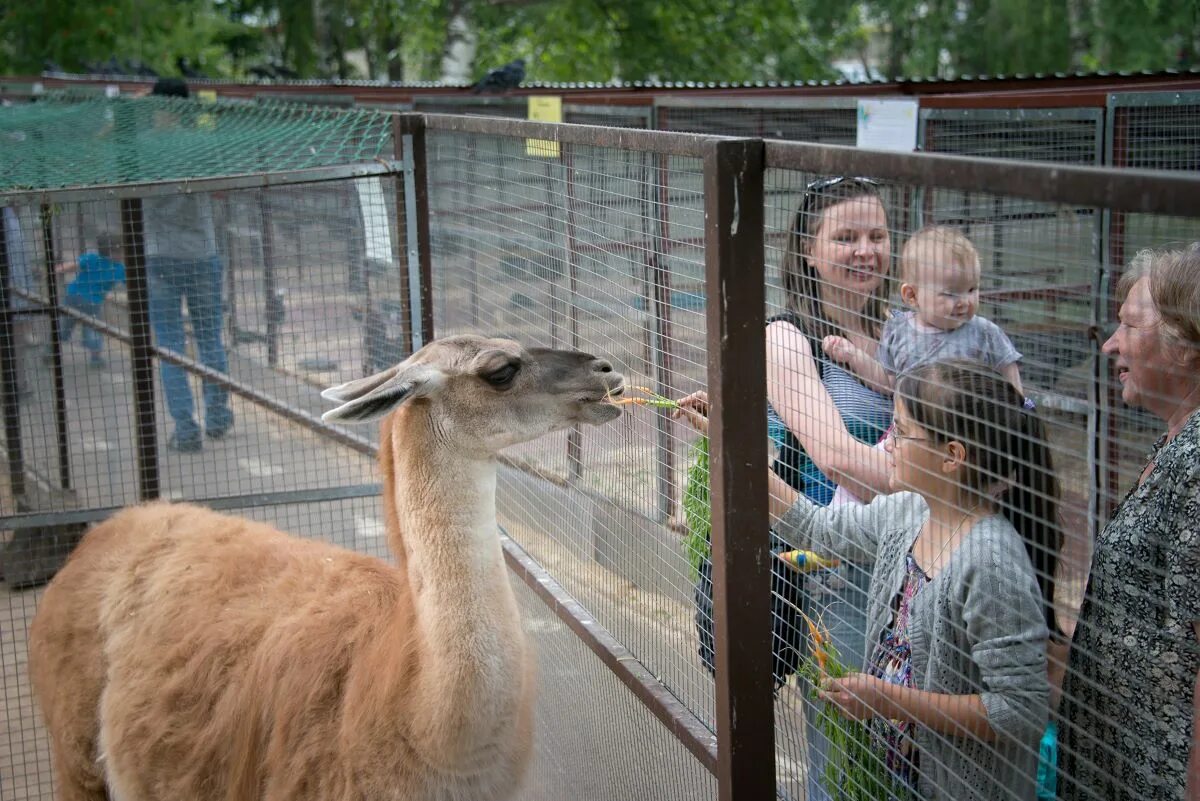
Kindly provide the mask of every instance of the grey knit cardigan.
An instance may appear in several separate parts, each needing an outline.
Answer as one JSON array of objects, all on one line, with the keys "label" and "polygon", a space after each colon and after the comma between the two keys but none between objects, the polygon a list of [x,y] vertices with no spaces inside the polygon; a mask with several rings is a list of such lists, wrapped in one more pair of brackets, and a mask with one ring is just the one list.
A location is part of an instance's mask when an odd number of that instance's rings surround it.
[{"label": "grey knit cardigan", "polygon": [[[1047,725],[1049,689],[1045,651],[1048,636],[1039,589],[1021,537],[1001,514],[979,520],[929,583],[914,598],[908,626],[915,688],[949,694],[980,694],[996,739],[992,742],[939,734],[919,726],[914,737],[920,752],[920,798],[960,801],[1024,801],[1035,797],[1039,742]],[[905,559],[928,516],[928,506],[918,494],[907,492],[877,497],[869,504],[820,507],[801,497],[775,526],[777,534],[796,545],[873,567],[868,596],[865,664],[884,630],[892,626],[892,604],[905,579]]]}]

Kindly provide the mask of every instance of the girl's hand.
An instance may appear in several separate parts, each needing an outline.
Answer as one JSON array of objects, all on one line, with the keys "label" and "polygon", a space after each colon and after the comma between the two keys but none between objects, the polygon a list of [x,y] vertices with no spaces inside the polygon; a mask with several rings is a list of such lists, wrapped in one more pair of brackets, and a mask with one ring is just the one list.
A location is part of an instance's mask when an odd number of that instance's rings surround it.
[{"label": "girl's hand", "polygon": [[672,411],[672,418],[677,419],[684,418],[694,429],[707,436],[709,428],[708,422],[709,406],[708,397],[706,391],[698,391],[678,400],[678,408]]},{"label": "girl's hand", "polygon": [[876,716],[888,717],[885,707],[887,698],[886,693],[889,685],[881,679],[861,673],[857,673],[836,679],[827,679],[817,693],[821,699],[832,703],[847,717],[856,721],[868,720]]},{"label": "girl's hand", "polygon": [[856,348],[849,340],[841,336],[833,335],[828,335],[822,341],[822,349],[828,357],[838,362],[844,363],[850,360]]}]

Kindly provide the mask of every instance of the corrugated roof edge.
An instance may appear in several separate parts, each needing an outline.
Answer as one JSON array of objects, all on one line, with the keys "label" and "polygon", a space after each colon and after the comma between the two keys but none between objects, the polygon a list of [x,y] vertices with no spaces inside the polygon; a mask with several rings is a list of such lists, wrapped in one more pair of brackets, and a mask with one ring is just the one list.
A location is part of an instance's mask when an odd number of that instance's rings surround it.
[{"label": "corrugated roof edge", "polygon": [[[886,84],[981,83],[1018,80],[1027,81],[1148,77],[1177,77],[1200,76],[1200,65],[1191,68],[1131,71],[1113,71],[997,74],[993,75],[962,75],[954,77],[913,76],[890,79],[854,80],[758,81],[741,82],[721,81],[623,81],[597,82],[530,82],[522,85],[522,89],[568,90],[593,89],[740,89],[827,87],[834,86],[876,86]],[[471,83],[441,82],[395,82],[333,79],[271,80],[187,79],[192,85],[241,83],[248,86],[313,87],[339,86],[373,88],[462,90],[471,88]],[[53,72],[43,72],[41,78],[88,81],[117,80],[127,83],[153,83],[155,79],[140,76],[77,74]]]}]

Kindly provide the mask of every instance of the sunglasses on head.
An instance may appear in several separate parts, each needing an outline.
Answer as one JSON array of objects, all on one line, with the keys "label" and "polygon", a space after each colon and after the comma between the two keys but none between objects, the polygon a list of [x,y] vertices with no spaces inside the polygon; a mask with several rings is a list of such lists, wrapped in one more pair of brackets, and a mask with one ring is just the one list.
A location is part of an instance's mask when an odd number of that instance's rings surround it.
[{"label": "sunglasses on head", "polygon": [[880,182],[868,177],[840,175],[816,179],[807,184],[801,205],[797,211],[794,228],[799,233],[803,233],[803,221],[811,212],[816,200],[821,193],[838,185],[847,182],[877,189],[881,186]]}]

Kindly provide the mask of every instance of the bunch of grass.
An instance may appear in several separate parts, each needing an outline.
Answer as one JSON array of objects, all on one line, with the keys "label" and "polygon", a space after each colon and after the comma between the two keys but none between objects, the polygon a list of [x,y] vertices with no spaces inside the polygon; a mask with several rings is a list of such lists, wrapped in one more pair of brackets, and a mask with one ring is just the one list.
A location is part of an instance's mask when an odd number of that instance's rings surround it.
[{"label": "bunch of grass", "polygon": [[897,785],[884,759],[883,745],[872,732],[869,723],[854,721],[844,716],[835,705],[819,699],[818,690],[829,680],[845,677],[852,672],[845,667],[826,627],[803,615],[812,644],[800,667],[799,674],[809,683],[811,701],[821,705],[817,723],[829,744],[828,758],[820,780],[830,797],[836,801],[886,801],[907,796],[907,792]]}]

